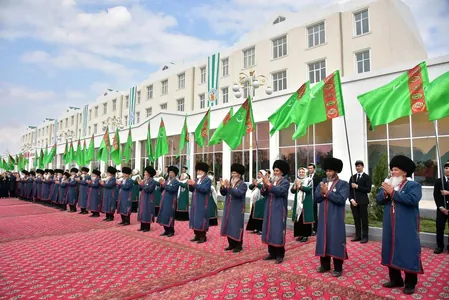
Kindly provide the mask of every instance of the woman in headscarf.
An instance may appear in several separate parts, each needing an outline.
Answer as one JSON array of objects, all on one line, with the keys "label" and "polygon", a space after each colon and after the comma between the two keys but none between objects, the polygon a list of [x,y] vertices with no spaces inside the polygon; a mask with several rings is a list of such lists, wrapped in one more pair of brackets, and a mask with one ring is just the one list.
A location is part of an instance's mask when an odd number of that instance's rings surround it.
[{"label": "woman in headscarf", "polygon": [[306,168],[302,167],[298,169],[297,178],[293,184],[291,189],[291,193],[295,195],[292,212],[292,220],[294,223],[294,237],[297,237],[297,241],[304,242],[308,241],[308,237],[312,235],[312,225],[314,222],[313,200],[312,196],[313,188],[313,183],[312,179],[307,176],[308,172]]},{"label": "woman in headscarf", "polygon": [[253,179],[253,183],[249,185],[249,189],[252,190],[251,197],[251,211],[247,225],[246,230],[249,231],[253,231],[253,233],[261,235],[265,207],[266,197],[262,196],[260,191],[263,186],[263,179],[267,174],[265,170],[260,170],[258,173],[258,179]]},{"label": "woman in headscarf", "polygon": [[160,206],[162,191],[160,184],[160,179],[165,177],[161,176],[161,171],[159,170],[157,170],[155,175],[153,179],[155,180],[156,184],[156,186],[154,192],[154,198],[155,212],[155,216],[157,216],[159,214]]},{"label": "woman in headscarf", "polygon": [[188,221],[189,219],[189,190],[187,181],[190,179],[189,175],[186,173],[182,173],[179,180],[178,200],[177,207],[175,217],[176,220],[184,221]]}]

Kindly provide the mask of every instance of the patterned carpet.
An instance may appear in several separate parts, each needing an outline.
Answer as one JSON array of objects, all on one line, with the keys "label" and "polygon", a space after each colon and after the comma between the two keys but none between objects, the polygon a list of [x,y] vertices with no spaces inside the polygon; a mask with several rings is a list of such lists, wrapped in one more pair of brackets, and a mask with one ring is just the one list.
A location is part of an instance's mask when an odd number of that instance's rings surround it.
[{"label": "patterned carpet", "polygon": [[386,268],[380,265],[380,244],[374,241],[364,245],[348,242],[349,260],[345,262],[343,276],[336,280],[328,274],[317,274],[318,259],[313,255],[315,245],[314,241],[304,244],[295,241],[289,231],[286,258],[283,264],[276,265],[260,259],[266,255],[266,246],[261,244],[259,235],[245,234],[243,252],[236,254],[223,251],[227,244],[226,239],[219,236],[219,227],[211,227],[207,243],[199,244],[187,241],[193,236],[186,222],[176,222],[175,227],[176,232],[173,238],[161,237],[162,228],[156,224],[152,225],[152,231],[147,233],[137,232],[139,227],[133,214],[132,226],[118,227],[119,217],[113,222],[102,222],[102,218],[90,218],[86,215],[63,212],[47,207],[14,199],[0,199],[0,299],[196,299],[449,299],[449,254],[434,255],[431,249],[423,249],[423,261],[425,274],[419,277],[417,292],[412,297],[406,296],[398,289],[388,290],[381,286],[386,280]]}]

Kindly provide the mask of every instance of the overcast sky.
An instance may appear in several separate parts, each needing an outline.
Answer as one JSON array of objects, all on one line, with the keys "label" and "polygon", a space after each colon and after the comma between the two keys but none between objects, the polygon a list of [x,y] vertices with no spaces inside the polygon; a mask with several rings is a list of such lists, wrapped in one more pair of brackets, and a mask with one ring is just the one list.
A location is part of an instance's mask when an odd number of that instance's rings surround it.
[{"label": "overcast sky", "polygon": [[[298,11],[312,3],[328,4],[336,1],[328,0],[167,0],[0,0],[0,156],[7,150],[14,153],[20,150],[20,137],[28,125],[37,125],[47,117],[56,118],[69,106],[81,107],[94,100],[108,88],[126,90],[144,80],[152,72],[168,62],[185,61],[207,56],[233,44],[246,32],[260,26],[279,11]],[[430,57],[438,56],[449,53],[449,0],[404,0],[411,8],[428,51]]]}]

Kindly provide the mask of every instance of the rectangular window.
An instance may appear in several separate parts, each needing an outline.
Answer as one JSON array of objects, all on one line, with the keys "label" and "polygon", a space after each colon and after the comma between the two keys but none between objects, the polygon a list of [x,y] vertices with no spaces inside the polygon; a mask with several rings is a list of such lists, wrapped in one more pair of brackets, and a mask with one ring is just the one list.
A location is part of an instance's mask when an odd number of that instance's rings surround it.
[{"label": "rectangular window", "polygon": [[152,108],[150,107],[151,108],[147,108],[146,111],[146,116],[147,118],[151,116],[152,114]]},{"label": "rectangular window", "polygon": [[244,63],[244,68],[248,68],[254,66],[255,64],[255,47],[253,47],[243,51]]},{"label": "rectangular window", "polygon": [[[68,118],[66,118],[65,121],[65,128],[68,128]],[[42,130],[42,132],[43,132],[43,131]]]},{"label": "rectangular window", "polygon": [[129,106],[129,96],[125,96],[125,108],[128,108]]},{"label": "rectangular window", "polygon": [[94,134],[97,134],[97,124],[94,124]]},{"label": "rectangular window", "polygon": [[147,87],[147,100],[150,99],[154,98],[153,97],[153,85],[151,85]]},{"label": "rectangular window", "polygon": [[[74,116],[71,116],[71,126],[74,126],[75,121],[73,120],[75,120]],[[48,128],[47,129],[48,131]]]},{"label": "rectangular window", "polygon": [[248,98],[248,97],[250,94],[250,85],[248,81],[245,81],[243,88],[243,95],[244,99]]},{"label": "rectangular window", "polygon": [[177,101],[177,105],[178,111],[183,112],[184,110],[184,98],[182,99],[178,99]]},{"label": "rectangular window", "polygon": [[308,64],[309,72],[309,79],[311,84],[316,83],[320,81],[325,79],[326,75],[326,67],[325,60],[321,60],[323,61],[320,61]]},{"label": "rectangular window", "polygon": [[167,110],[167,103],[165,103],[163,104],[160,105],[161,110]]},{"label": "rectangular window", "polygon": [[309,48],[317,46],[325,43],[325,31],[324,22],[321,22],[321,23],[311,26],[307,28],[308,36],[308,44]]},{"label": "rectangular window", "polygon": [[112,102],[112,110],[115,111],[116,111],[116,107],[117,101],[115,98]]},{"label": "rectangular window", "polygon": [[96,107],[95,108],[95,117],[98,117],[98,110],[99,110],[98,106]]},{"label": "rectangular window", "polygon": [[185,73],[181,73],[183,74],[179,74],[178,77],[178,89],[184,89],[185,87]]},{"label": "rectangular window", "polygon": [[222,60],[222,76],[224,77],[229,75],[229,59],[227,58]]},{"label": "rectangular window", "polygon": [[[93,119],[92,118],[92,109],[90,109],[89,112],[89,120]],[[61,127],[62,129],[62,125],[61,123]]]},{"label": "rectangular window", "polygon": [[140,112],[136,112],[136,124],[139,124],[140,122]]},{"label": "rectangular window", "polygon": [[124,116],[124,124],[127,125],[128,125],[128,116]]},{"label": "rectangular window", "polygon": [[104,103],[103,106],[103,115],[106,115],[107,113],[107,103]]},{"label": "rectangular window", "polygon": [[282,36],[284,37],[277,38],[273,40],[272,39],[273,47],[273,59],[276,59],[284,56],[287,55],[287,36]]},{"label": "rectangular window", "polygon": [[164,95],[168,94],[168,80],[165,80],[161,82],[161,94]]},{"label": "rectangular window", "polygon": [[356,36],[361,35],[368,33],[370,29],[369,26],[369,20],[368,9],[361,11],[354,14],[355,26],[355,34]]},{"label": "rectangular window", "polygon": [[141,93],[139,90],[137,93],[137,104],[140,104],[141,98]]},{"label": "rectangular window", "polygon": [[200,70],[200,83],[205,83],[206,81],[206,67],[201,67]]},{"label": "rectangular window", "polygon": [[205,108],[205,94],[200,94],[199,97],[200,102],[200,106],[201,110],[203,108]]},{"label": "rectangular window", "polygon": [[360,52],[359,52],[354,55],[356,55],[357,73],[362,73],[369,72],[371,68],[370,67],[370,51],[368,50]]},{"label": "rectangular window", "polygon": [[223,88],[221,89],[222,97],[222,101],[225,105],[226,102],[227,104],[229,100],[228,96],[229,98],[228,93],[228,87]]},{"label": "rectangular window", "polygon": [[287,89],[287,77],[286,72],[285,70],[280,72],[274,73],[272,74],[273,86],[273,90],[274,92],[281,91]]}]

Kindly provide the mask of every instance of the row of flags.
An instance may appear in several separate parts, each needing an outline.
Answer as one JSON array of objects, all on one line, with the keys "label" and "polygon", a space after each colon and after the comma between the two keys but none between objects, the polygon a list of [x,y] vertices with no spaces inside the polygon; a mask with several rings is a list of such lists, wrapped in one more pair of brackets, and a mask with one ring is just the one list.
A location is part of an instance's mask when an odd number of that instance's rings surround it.
[{"label": "row of flags", "polygon": [[[449,116],[449,72],[444,73],[433,81],[429,82],[426,63],[423,62],[402,74],[387,84],[357,97],[368,118],[373,131],[376,126],[390,123],[402,117],[421,112],[429,112],[429,122]],[[337,70],[311,88],[309,82],[304,83],[299,89],[290,96],[288,100],[271,115],[268,119],[272,125],[271,136],[277,131],[287,128],[292,124],[296,124],[296,130],[291,139],[298,139],[307,133],[307,127],[345,115],[343,96],[339,71]],[[240,145],[244,136],[255,129],[252,107],[252,100],[249,96],[234,115],[232,106],[212,136],[210,136],[210,107],[199,123],[194,133],[195,143],[200,147],[215,145],[224,142],[233,150]],[[112,145],[109,140],[109,131],[107,127],[98,151],[97,159],[108,163],[108,155],[118,166],[125,156],[125,163],[130,162],[132,145],[131,127],[129,131],[127,141],[122,150],[118,128],[115,132]],[[154,153],[151,144],[150,122],[148,122],[147,145],[146,149],[148,160],[152,162],[169,153],[169,146],[164,122],[161,117]],[[93,134],[88,149],[84,139],[84,150],[79,142],[75,153],[72,142],[65,147],[64,160],[66,164],[75,161],[79,166],[88,165],[94,158],[94,141]],[[40,159],[35,159],[35,167],[43,167],[52,161],[56,151],[56,143],[48,154],[41,151]],[[189,141],[189,134],[186,115],[180,135],[178,158]],[[7,162],[1,161],[0,168],[10,168],[20,162],[25,162],[22,154],[14,160],[11,155]]]}]

